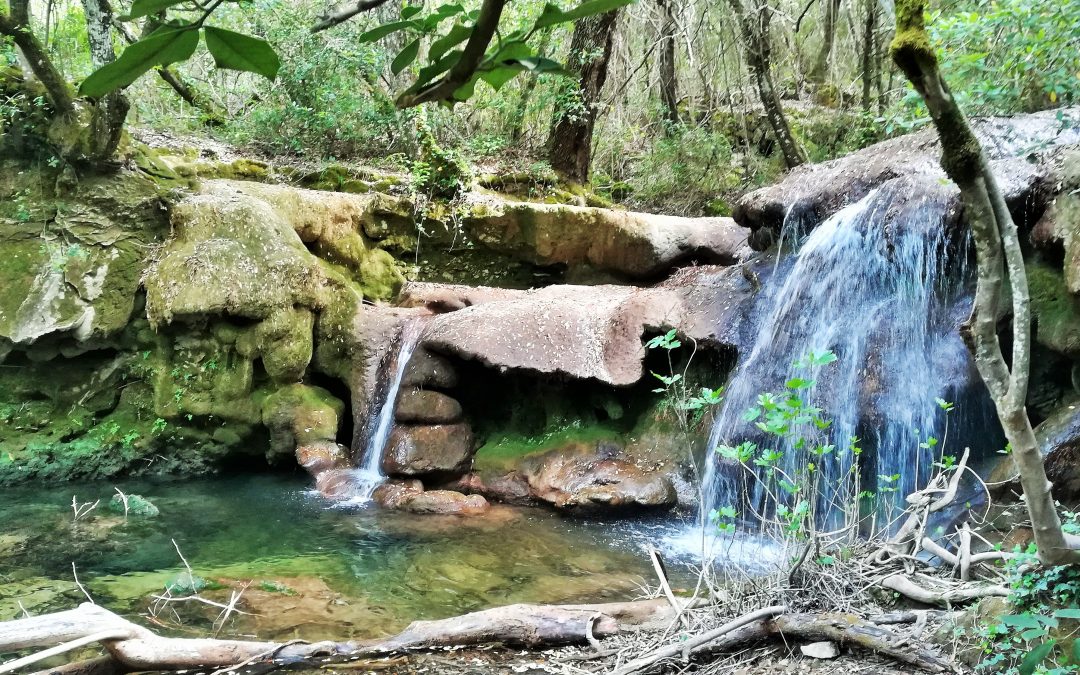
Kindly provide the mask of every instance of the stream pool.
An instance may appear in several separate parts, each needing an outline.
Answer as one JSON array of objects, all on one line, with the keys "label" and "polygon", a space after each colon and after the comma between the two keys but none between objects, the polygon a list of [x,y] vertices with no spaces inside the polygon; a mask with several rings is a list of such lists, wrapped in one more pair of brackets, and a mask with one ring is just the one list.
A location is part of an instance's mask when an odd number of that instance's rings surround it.
[{"label": "stream pool", "polygon": [[[644,551],[647,544],[664,540],[684,525],[668,517],[602,521],[563,517],[543,509],[497,507],[487,516],[468,518],[414,515],[335,505],[310,491],[306,476],[248,475],[177,482],[125,481],[0,489],[0,620],[72,607],[84,599],[71,570],[96,602],[173,634],[218,632],[227,635],[280,639],[370,638],[394,633],[414,619],[436,619],[507,603],[601,602],[636,598],[655,577]],[[156,517],[116,514],[107,506],[115,488],[147,498],[161,511]],[[190,600],[161,601],[167,587],[175,598],[190,594],[194,584],[202,598],[225,605],[239,592],[238,610],[221,622],[221,607]],[[689,562],[668,561],[673,586],[693,585]],[[97,507],[75,520],[72,499],[81,505],[101,500]],[[192,584],[177,548],[190,566],[196,581]]]}]

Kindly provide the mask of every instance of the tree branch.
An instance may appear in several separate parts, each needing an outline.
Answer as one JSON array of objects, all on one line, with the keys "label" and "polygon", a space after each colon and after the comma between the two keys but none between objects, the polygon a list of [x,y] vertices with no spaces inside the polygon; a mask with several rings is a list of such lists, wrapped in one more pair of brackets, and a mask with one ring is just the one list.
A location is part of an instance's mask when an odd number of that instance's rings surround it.
[{"label": "tree branch", "polygon": [[360,14],[379,7],[389,1],[387,0],[360,0],[354,4],[342,6],[319,17],[319,21],[311,28],[311,32],[316,33],[327,29],[345,22]]},{"label": "tree branch", "polygon": [[431,101],[451,100],[454,92],[469,81],[481,63],[489,45],[497,30],[506,0],[484,0],[475,23],[474,29],[459,60],[442,79],[414,95],[401,94],[396,103],[399,108],[407,108]]}]

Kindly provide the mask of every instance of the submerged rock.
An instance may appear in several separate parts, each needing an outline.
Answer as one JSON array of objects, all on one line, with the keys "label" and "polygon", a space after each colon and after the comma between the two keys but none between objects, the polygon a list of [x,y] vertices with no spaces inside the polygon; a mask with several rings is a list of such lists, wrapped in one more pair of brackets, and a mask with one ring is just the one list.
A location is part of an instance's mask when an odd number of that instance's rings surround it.
[{"label": "submerged rock", "polygon": [[382,507],[422,515],[479,515],[487,512],[491,506],[484,497],[476,494],[466,495],[460,492],[446,489],[426,490],[418,479],[408,481],[389,481],[377,487],[371,497]]},{"label": "submerged rock", "polygon": [[116,493],[110,500],[108,504],[109,510],[115,513],[145,517],[153,517],[158,516],[160,512],[157,506],[143,496],[136,494],[121,495]]}]

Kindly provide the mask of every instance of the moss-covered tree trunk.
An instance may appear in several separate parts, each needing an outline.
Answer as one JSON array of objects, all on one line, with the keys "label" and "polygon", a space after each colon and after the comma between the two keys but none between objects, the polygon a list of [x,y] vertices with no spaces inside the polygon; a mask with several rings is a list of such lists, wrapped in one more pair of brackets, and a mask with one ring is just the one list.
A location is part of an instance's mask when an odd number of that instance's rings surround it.
[{"label": "moss-covered tree trunk", "polygon": [[746,50],[747,63],[756,81],[759,95],[768,122],[773,131],[788,169],[798,166],[808,161],[805,152],[793,134],[785,114],[771,74],[771,47],[769,31],[771,8],[762,0],[748,0],[751,4],[749,9],[739,0],[728,0],[736,16]]},{"label": "moss-covered tree trunk", "polygon": [[[897,31],[891,48],[893,59],[924,99],[941,141],[943,168],[960,189],[966,221],[972,232],[977,258],[977,285],[974,308],[966,329],[978,370],[988,388],[1012,450],[1041,562],[1046,565],[1080,564],[1080,539],[1065,534],[1056,508],[1038,444],[1025,408],[1030,360],[1031,309],[1026,272],[1017,231],[982,148],[943,79],[924,24],[925,0],[898,0],[897,5]],[[1000,300],[1007,284],[1011,294],[1012,328],[1012,362],[1006,362],[997,331]]]},{"label": "moss-covered tree trunk", "polygon": [[569,179],[581,183],[588,183],[591,162],[592,138],[602,89],[606,81],[618,13],[615,11],[575,21],[567,69],[581,74],[576,92],[555,111],[549,142],[548,159],[553,168]]}]

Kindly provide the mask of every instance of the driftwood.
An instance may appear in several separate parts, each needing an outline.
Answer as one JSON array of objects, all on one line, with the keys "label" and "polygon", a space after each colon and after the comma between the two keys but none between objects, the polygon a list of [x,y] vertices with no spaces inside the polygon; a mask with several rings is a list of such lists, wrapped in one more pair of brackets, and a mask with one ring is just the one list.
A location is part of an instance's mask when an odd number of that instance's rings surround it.
[{"label": "driftwood", "polygon": [[64,672],[70,675],[141,670],[171,670],[201,667],[218,669],[261,662],[284,664],[308,661],[333,662],[448,646],[464,646],[494,643],[535,647],[550,644],[582,643],[633,627],[670,621],[675,612],[665,599],[590,605],[510,605],[443,620],[413,622],[402,632],[387,639],[365,642],[282,643],[231,640],[164,638],[95,604],[85,603],[72,610],[0,623],[0,654],[45,647],[43,651],[0,665],[0,675],[99,641],[109,653],[109,660],[77,663],[49,672]]}]

